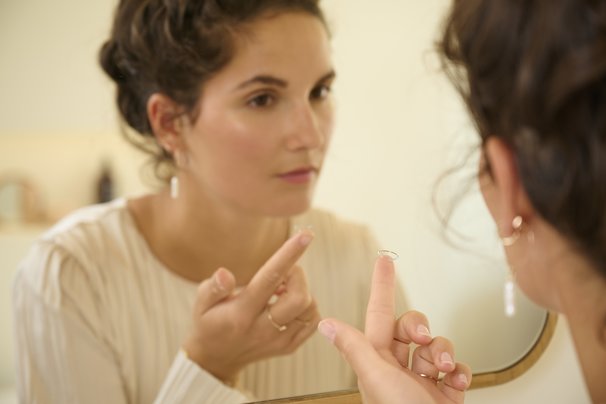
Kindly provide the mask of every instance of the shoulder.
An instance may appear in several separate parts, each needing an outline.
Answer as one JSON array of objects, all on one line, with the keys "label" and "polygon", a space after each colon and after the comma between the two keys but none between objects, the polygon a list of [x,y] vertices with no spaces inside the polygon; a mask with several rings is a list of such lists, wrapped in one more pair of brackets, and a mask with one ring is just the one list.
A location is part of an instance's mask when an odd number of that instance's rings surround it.
[{"label": "shoulder", "polygon": [[127,215],[126,204],[126,199],[117,199],[111,202],[84,207],[74,211],[59,221],[41,236],[41,240],[59,243],[66,243],[70,240],[89,233],[94,233],[100,231],[106,231],[117,224],[124,223],[125,215]]},{"label": "shoulder", "polygon": [[363,268],[365,272],[375,259],[378,243],[371,229],[365,224],[341,217],[333,212],[320,209],[313,209],[293,220],[294,229],[299,228],[310,227],[315,235],[314,241],[306,254],[310,259],[320,259],[333,265]]},{"label": "shoulder", "polygon": [[342,217],[335,213],[330,211],[318,208],[314,208],[294,219],[295,225],[300,227],[311,226],[314,231],[340,236],[351,235],[369,236],[373,234],[366,224]]},{"label": "shoulder", "polygon": [[117,253],[116,249],[121,250],[136,233],[136,227],[126,208],[126,200],[118,199],[108,203],[88,206],[75,211],[61,220],[40,237],[39,242],[43,244],[53,245],[68,252],[81,261],[87,261],[90,257],[101,258],[108,253]]},{"label": "shoulder", "polygon": [[297,217],[294,221],[295,228],[311,227],[317,238],[334,246],[341,244],[350,246],[361,243],[366,244],[371,243],[373,249],[376,245],[375,237],[371,229],[366,224],[344,218],[333,212],[316,208],[310,210],[304,214]]},{"label": "shoulder", "polygon": [[62,219],[36,240],[20,264],[15,282],[15,288],[27,287],[46,301],[58,305],[61,296],[70,291],[95,290],[103,280],[100,268],[109,266],[107,260],[114,260],[126,253],[127,238],[131,238],[134,224],[129,223],[125,200],[119,199],[106,204],[94,205],[77,210]]}]

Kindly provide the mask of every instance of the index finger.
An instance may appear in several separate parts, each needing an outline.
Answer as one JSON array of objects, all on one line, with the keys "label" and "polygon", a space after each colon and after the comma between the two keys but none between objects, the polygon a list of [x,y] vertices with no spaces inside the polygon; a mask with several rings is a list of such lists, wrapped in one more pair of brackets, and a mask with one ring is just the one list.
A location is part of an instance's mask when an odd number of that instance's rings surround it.
[{"label": "index finger", "polygon": [[357,329],[345,323],[338,320],[329,318],[321,321],[318,326],[319,331],[331,341],[340,352],[359,378],[366,380],[370,378],[376,378],[377,374],[383,374],[380,370],[384,368],[387,363],[377,352],[365,336]]},{"label": "index finger", "polygon": [[390,349],[394,334],[395,319],[394,315],[395,309],[395,270],[393,260],[386,256],[379,256],[376,261],[373,274],[370,294],[366,316],[365,333],[368,339],[376,349]]},{"label": "index finger", "polygon": [[255,312],[263,310],[266,306],[268,301],[278,287],[285,279],[290,270],[305,251],[307,247],[313,239],[313,234],[309,229],[304,229],[286,241],[269,259],[259,270],[254,276],[242,292],[243,301],[245,302],[245,310],[251,310]]}]

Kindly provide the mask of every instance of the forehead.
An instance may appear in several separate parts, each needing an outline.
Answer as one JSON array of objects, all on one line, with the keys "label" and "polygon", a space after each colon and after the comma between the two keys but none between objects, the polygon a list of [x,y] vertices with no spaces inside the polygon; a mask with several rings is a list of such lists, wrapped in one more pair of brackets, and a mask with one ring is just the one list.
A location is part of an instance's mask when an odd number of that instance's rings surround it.
[{"label": "forehead", "polygon": [[261,17],[247,24],[235,33],[234,48],[234,53],[230,62],[209,81],[208,85],[219,84],[235,84],[234,81],[242,81],[259,74],[272,74],[290,81],[310,79],[315,80],[332,69],[331,51],[329,36],[325,26],[319,18],[303,12],[289,12]]}]

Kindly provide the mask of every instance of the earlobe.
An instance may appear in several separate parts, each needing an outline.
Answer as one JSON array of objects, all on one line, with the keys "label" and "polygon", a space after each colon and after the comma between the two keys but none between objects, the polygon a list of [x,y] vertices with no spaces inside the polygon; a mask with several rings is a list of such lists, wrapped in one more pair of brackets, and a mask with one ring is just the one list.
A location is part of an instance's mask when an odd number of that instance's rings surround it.
[{"label": "earlobe", "polygon": [[147,113],[151,128],[160,146],[172,154],[180,148],[181,128],[179,118],[180,117],[178,105],[172,99],[165,95],[160,93],[154,93],[149,98],[147,104]]}]

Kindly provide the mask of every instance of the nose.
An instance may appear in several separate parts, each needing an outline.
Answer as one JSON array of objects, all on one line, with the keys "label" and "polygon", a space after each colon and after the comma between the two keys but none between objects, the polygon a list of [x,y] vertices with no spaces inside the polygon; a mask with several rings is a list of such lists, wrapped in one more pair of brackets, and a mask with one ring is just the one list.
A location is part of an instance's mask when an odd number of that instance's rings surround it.
[{"label": "nose", "polygon": [[293,114],[291,123],[290,132],[287,137],[287,147],[289,150],[310,149],[322,148],[326,142],[327,133],[325,133],[331,125],[326,125],[324,121],[326,118],[321,116],[320,112],[314,109],[314,106],[309,103],[297,107]]}]

